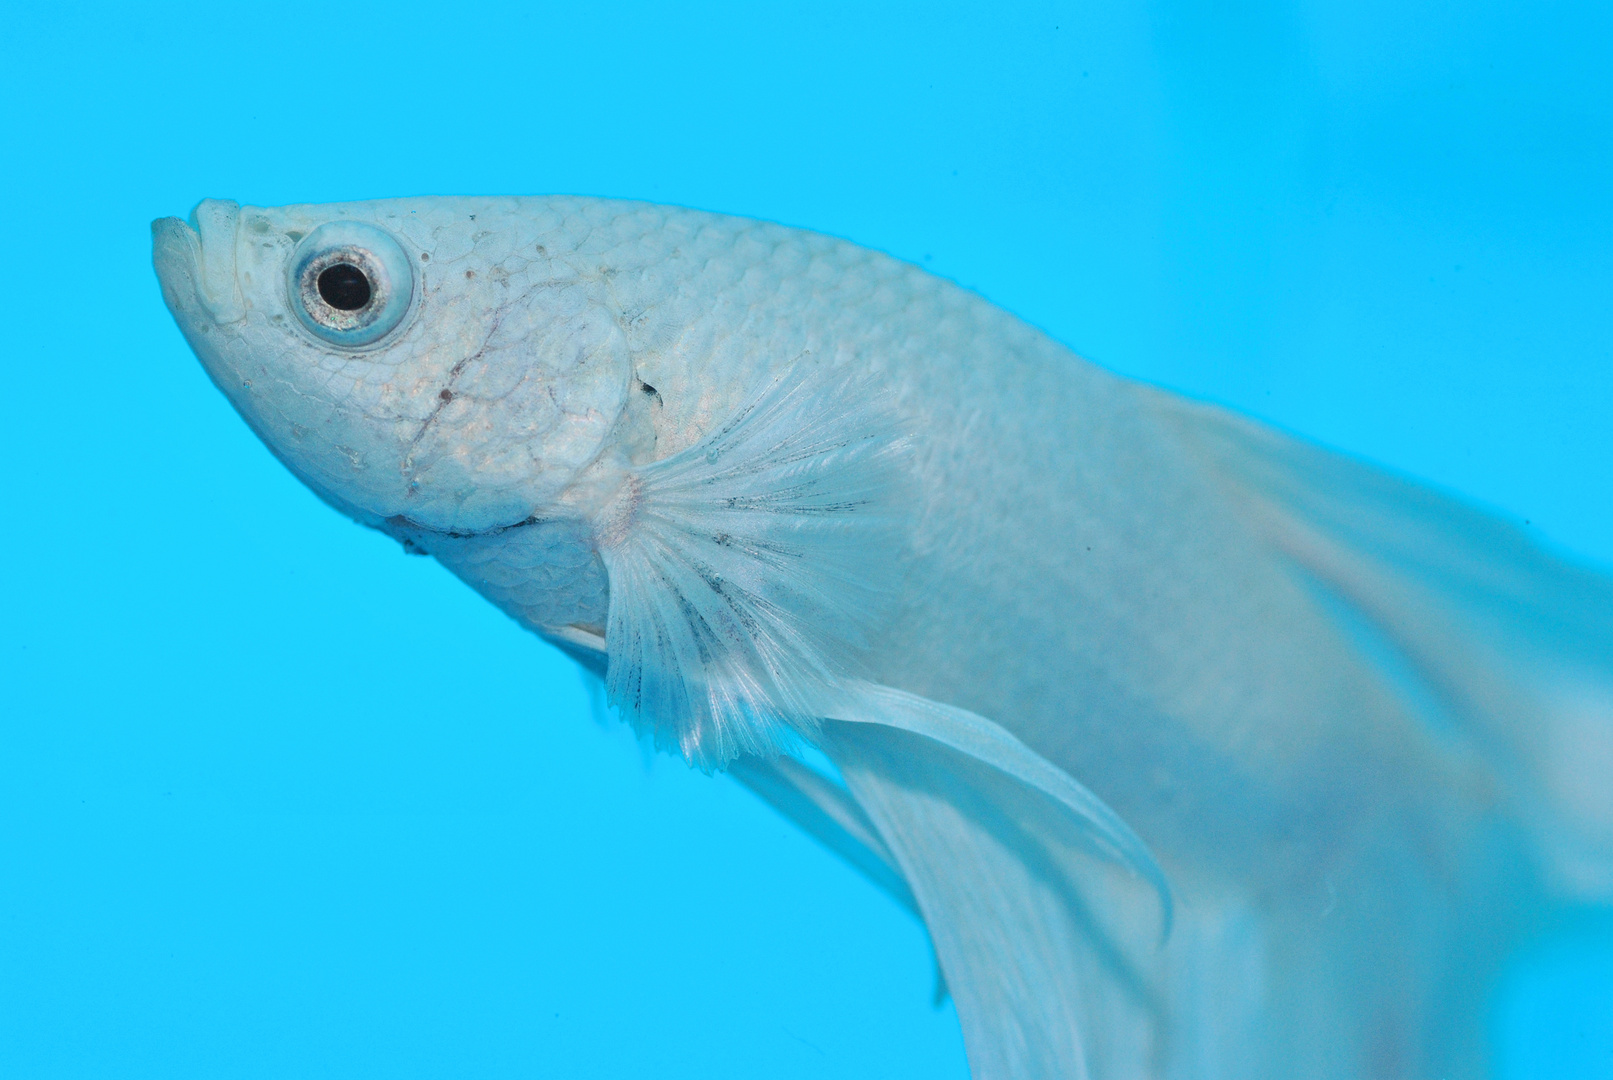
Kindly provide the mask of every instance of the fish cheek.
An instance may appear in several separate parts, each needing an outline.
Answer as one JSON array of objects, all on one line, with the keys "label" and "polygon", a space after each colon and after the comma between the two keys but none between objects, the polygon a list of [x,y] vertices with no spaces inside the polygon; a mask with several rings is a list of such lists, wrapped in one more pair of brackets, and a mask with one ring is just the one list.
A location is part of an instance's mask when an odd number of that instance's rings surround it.
[{"label": "fish cheek", "polygon": [[626,341],[615,321],[578,286],[537,290],[532,302],[507,309],[473,354],[454,366],[433,393],[436,406],[404,460],[404,470],[410,479],[413,504],[403,512],[411,519],[442,531],[470,532],[509,525],[548,508],[582,468],[595,458],[613,433],[630,392],[630,363]]}]

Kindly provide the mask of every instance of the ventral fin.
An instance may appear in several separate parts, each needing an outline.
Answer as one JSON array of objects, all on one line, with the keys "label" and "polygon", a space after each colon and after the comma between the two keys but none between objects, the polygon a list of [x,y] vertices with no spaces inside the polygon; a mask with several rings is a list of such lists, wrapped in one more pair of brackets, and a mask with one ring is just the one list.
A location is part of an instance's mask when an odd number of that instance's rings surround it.
[{"label": "ventral fin", "polygon": [[608,700],[636,727],[708,772],[744,754],[771,758],[798,738],[815,739],[821,716],[832,715],[843,685],[852,675],[893,589],[900,549],[899,511],[906,444],[890,395],[866,375],[800,360],[774,377],[696,444],[666,459],[632,469],[598,542],[611,589],[606,631]]},{"label": "ventral fin", "polygon": [[859,710],[825,722],[822,742],[899,868],[927,925],[962,1027],[972,1076],[985,1080],[1047,1080],[1168,1075],[1157,1066],[1170,1050],[1159,972],[1166,952],[1142,888],[1151,887],[1168,902],[1163,875],[1139,839],[1094,796],[999,726],[977,715],[880,686],[860,696]]},{"label": "ventral fin", "polygon": [[1159,901],[1161,937],[1169,937],[1174,907],[1169,881],[1145,843],[1109,806],[1071,776],[1027,746],[1006,729],[980,715],[896,689],[859,681],[848,685],[844,700],[833,718],[844,723],[882,726],[909,732],[947,748],[1047,798],[1047,810],[1071,827],[1065,834],[1089,852],[1125,868],[1152,887]]}]

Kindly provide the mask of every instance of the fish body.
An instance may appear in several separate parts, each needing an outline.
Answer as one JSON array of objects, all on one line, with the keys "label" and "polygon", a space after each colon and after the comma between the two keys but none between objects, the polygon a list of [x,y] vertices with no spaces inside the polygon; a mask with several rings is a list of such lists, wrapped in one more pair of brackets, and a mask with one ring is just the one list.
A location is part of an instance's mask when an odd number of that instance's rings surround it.
[{"label": "fish body", "polygon": [[[977,1077],[1416,1077],[1485,1075],[1482,992],[1514,943],[1563,903],[1605,903],[1613,889],[1613,585],[1534,548],[1513,529],[1442,496],[1222,411],[1108,373],[980,297],[911,265],[837,239],[768,223],[640,203],[558,197],[416,199],[264,209],[213,201],[153,227],[163,296],[211,377],[273,452],[331,506],[443,565],[606,681],[612,701],[640,729],[706,769],[728,768],[921,915],[929,927]],[[805,743],[823,748],[842,778],[815,775],[789,755]]]}]

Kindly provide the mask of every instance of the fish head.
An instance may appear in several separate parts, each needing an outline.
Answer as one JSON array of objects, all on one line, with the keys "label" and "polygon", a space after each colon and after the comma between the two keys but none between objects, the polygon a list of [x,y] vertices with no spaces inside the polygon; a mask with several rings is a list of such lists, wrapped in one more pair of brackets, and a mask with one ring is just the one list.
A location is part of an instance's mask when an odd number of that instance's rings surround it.
[{"label": "fish head", "polygon": [[587,225],[561,209],[545,214],[498,199],[429,198],[262,208],[206,199],[186,219],[164,218],[153,222],[154,263],[166,304],[210,377],[274,454],[326,501],[361,523],[401,536],[421,532],[475,537],[536,519],[603,450],[628,396],[633,371],[624,335],[608,303],[609,276],[568,256]]}]

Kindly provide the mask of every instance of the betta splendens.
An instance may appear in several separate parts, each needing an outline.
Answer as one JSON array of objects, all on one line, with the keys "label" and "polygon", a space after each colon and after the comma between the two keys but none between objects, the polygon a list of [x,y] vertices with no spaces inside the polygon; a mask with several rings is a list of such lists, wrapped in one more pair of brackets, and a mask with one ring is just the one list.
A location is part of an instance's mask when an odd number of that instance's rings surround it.
[{"label": "betta splendens", "polygon": [[[971,292],[884,255],[809,231],[689,210],[597,198],[417,198],[266,210],[213,200],[154,224],[155,264],[168,308],[214,382],[278,459],[339,512],[426,554],[604,681],[608,700],[635,729],[704,770],[728,770],[915,912],[928,928],[977,1079],[1430,1080],[1486,1076],[1485,995],[1517,943],[1567,909],[1613,900],[1613,582],[1534,547],[1519,530],[1435,492],[1224,411],[1109,374]],[[803,762],[804,747],[820,748],[837,775]]]}]

